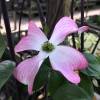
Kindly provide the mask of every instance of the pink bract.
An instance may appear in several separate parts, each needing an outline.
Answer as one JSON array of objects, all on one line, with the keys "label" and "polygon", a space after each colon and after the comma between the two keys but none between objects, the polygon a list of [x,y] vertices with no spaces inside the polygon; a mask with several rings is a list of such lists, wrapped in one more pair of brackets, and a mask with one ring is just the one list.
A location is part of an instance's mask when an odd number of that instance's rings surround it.
[{"label": "pink bract", "polygon": [[[13,73],[16,79],[20,82],[24,84],[28,85],[28,90],[29,94],[32,94],[32,90],[34,82],[35,77],[42,63],[45,58],[49,57],[51,64],[53,69],[60,72],[67,80],[75,84],[78,84],[80,81],[80,76],[74,71],[85,69],[88,65],[88,63],[84,56],[78,51],[72,48],[67,46],[59,45],[60,43],[64,41],[65,37],[71,34],[72,33],[76,32],[81,33],[87,30],[89,28],[86,26],[84,26],[80,28],[79,29],[77,25],[71,18],[67,17],[62,17],[58,22],[55,27],[52,35],[50,39],[51,40],[48,40],[44,33],[35,25],[33,21],[30,21],[28,31],[28,35],[22,38],[20,42],[16,45],[15,50],[15,52],[20,52],[26,50],[35,50],[39,51],[39,53],[38,55],[26,60],[25,60],[18,65],[15,69]],[[43,46],[44,42],[47,42],[48,41],[54,45],[55,49],[49,53],[42,50],[42,44]]]}]

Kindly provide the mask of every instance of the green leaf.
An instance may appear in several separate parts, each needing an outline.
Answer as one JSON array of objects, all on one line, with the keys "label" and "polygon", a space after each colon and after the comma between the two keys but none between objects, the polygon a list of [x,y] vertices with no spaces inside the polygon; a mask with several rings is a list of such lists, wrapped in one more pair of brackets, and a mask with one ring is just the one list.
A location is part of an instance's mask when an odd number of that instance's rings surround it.
[{"label": "green leaf", "polygon": [[87,93],[80,87],[76,85],[70,84],[66,84],[62,86],[56,91],[56,92],[53,96],[53,100],[91,100],[91,99]]},{"label": "green leaf", "polygon": [[100,56],[97,56],[96,58],[99,64],[100,64]]},{"label": "green leaf", "polygon": [[[52,94],[50,95],[53,96],[53,100],[92,100],[94,91],[93,88],[92,82],[91,81],[89,77],[81,73],[80,75],[81,79],[81,83],[80,83],[78,87],[78,85],[70,84],[69,84],[67,80],[63,80],[65,79],[59,75],[61,74],[58,75],[58,77],[56,77],[56,82],[54,76],[55,76],[54,74],[51,78],[53,79],[50,83],[52,87],[50,87],[51,89],[50,88]],[[56,73],[55,73],[56,75],[58,74]],[[58,82],[57,80],[58,78]],[[53,84],[52,82],[53,80]]]},{"label": "green leaf", "polygon": [[84,53],[85,56],[87,60],[90,64],[94,64],[99,62],[98,61],[96,57],[97,56],[95,56],[92,54],[88,53]]},{"label": "green leaf", "polygon": [[100,79],[100,63],[97,58],[93,55],[88,53],[85,53],[85,56],[88,61],[89,65],[87,68],[88,69],[83,70],[82,72],[87,75],[90,76],[94,77],[98,79]]},{"label": "green leaf", "polygon": [[0,63],[0,90],[7,81],[12,74],[12,72],[15,66],[15,63],[11,61],[4,61]]},{"label": "green leaf", "polygon": [[57,89],[63,85],[65,85],[63,84],[67,82],[67,80],[65,80],[65,79],[59,72],[53,71],[52,70],[50,77],[48,85],[50,87],[48,88],[49,90],[48,89],[49,95],[53,95],[56,91]]},{"label": "green leaf", "polygon": [[3,60],[1,61],[11,59],[11,55],[10,54],[9,49],[6,48],[3,55],[1,59]]},{"label": "green leaf", "polygon": [[[54,71],[51,73],[51,76],[49,82],[49,96],[55,95],[54,94],[59,88],[60,87],[69,82],[59,73]],[[92,83],[89,77],[81,73],[80,75],[81,79],[81,83],[79,84],[79,88],[80,86],[92,99],[93,95],[94,92]]]},{"label": "green leaf", "polygon": [[46,82],[48,77],[48,73],[50,70],[50,66],[49,59],[46,59],[41,66],[37,75],[35,79],[34,86],[34,90],[37,90],[43,86]]},{"label": "green leaf", "polygon": [[6,48],[6,44],[5,44],[3,36],[0,34],[0,58],[1,58]]},{"label": "green leaf", "polygon": [[91,99],[92,100],[92,99],[94,95],[94,91],[92,81],[89,79],[91,78],[81,73],[80,75],[81,79],[81,81],[79,85],[79,87],[81,87],[88,95],[89,97],[90,95]]},{"label": "green leaf", "polygon": [[94,78],[100,79],[100,64],[89,64],[89,66],[86,70],[82,71],[83,73],[89,76],[96,77]]}]

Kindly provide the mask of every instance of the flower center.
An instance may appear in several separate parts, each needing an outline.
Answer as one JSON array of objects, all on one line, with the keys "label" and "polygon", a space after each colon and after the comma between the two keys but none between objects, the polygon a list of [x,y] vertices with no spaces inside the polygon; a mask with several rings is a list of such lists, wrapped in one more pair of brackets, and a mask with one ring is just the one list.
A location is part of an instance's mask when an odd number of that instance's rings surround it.
[{"label": "flower center", "polygon": [[51,43],[50,43],[47,41],[46,43],[45,41],[42,47],[42,50],[48,52],[49,52],[53,51],[54,47],[55,46]]}]

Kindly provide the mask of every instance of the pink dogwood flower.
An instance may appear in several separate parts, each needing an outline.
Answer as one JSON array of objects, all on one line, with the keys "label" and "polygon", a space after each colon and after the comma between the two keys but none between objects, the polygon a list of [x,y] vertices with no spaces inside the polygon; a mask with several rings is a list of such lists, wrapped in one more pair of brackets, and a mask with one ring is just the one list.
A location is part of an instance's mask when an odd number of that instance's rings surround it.
[{"label": "pink dogwood flower", "polygon": [[15,78],[22,83],[26,85],[28,85],[28,90],[29,94],[32,94],[32,90],[34,82],[35,76],[36,78],[37,72],[38,72],[43,61],[48,57],[49,57],[53,70],[59,71],[67,80],[75,84],[78,84],[80,81],[80,77],[78,73],[76,73],[77,70],[81,70],[86,68],[88,64],[87,60],[85,58],[80,52],[73,48],[67,46],[61,45],[59,44],[64,41],[65,37],[72,33],[77,32],[81,33],[87,30],[88,28],[89,27],[85,26],[78,28],[77,24],[70,18],[68,17],[62,17],[58,22],[55,27],[52,35],[50,39],[51,40],[48,40],[44,33],[35,25],[33,21],[30,21],[28,31],[28,35],[22,38],[20,42],[16,45],[15,50],[15,52],[20,52],[26,50],[35,50],[39,51],[38,55],[34,56],[33,57],[23,61],[15,68],[14,73]]}]

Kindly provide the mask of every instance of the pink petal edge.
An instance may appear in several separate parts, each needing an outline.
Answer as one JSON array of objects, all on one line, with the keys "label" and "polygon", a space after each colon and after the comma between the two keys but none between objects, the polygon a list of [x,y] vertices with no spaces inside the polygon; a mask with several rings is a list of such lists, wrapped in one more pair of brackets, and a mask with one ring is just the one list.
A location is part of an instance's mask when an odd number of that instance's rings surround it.
[{"label": "pink petal edge", "polygon": [[44,42],[48,41],[48,40],[44,33],[37,27],[33,21],[30,21],[29,24],[28,31],[28,35],[22,38],[19,42],[15,47],[15,52],[20,52],[26,50],[35,50],[40,51],[41,50],[41,46]]},{"label": "pink petal edge", "polygon": [[52,53],[49,57],[50,57],[50,61],[53,68],[53,69],[58,71],[61,72],[66,79],[75,84],[78,84],[80,82],[80,78],[78,74],[74,72],[77,70],[81,70],[87,68],[88,64],[88,63],[84,56],[78,51],[70,47],[64,46],[57,46],[57,48]]},{"label": "pink petal edge", "polygon": [[88,30],[90,28],[87,26],[83,26],[78,29],[78,33],[80,34]]},{"label": "pink petal edge", "polygon": [[74,32],[77,32],[78,31],[78,27],[74,20],[73,20],[70,18],[66,16],[66,17],[61,18],[55,26],[53,33],[50,39],[50,42],[56,45],[57,45],[64,41],[65,37]]},{"label": "pink petal edge", "polygon": [[47,55],[41,52],[36,56],[35,56],[32,58],[30,58],[21,62],[14,70],[13,74],[16,79],[20,82],[26,85],[28,85],[28,92],[31,96],[33,87],[35,76],[36,76],[43,61],[47,56],[45,56]]},{"label": "pink petal edge", "polygon": [[34,57],[29,59],[28,59],[20,63],[15,69],[13,73],[14,77],[20,82],[26,85],[28,85],[28,91],[30,95],[32,94],[32,90],[35,77],[39,69],[39,62],[35,60],[37,59]]}]

